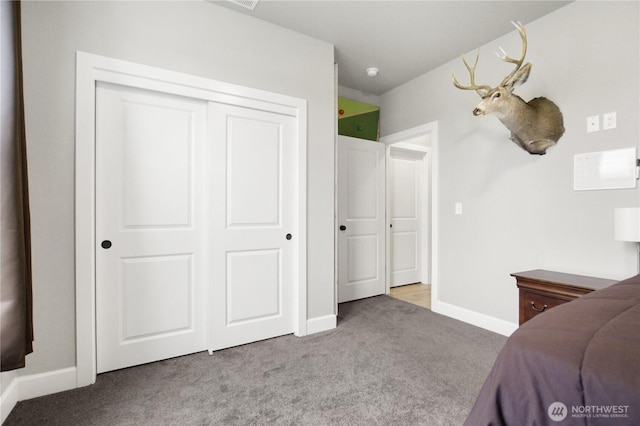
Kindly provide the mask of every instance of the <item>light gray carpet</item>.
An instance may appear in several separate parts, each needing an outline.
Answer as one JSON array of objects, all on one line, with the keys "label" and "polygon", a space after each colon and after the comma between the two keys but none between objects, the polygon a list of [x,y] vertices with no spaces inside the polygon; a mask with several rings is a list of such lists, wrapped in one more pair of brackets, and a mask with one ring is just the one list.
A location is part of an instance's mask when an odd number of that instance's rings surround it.
[{"label": "light gray carpet", "polygon": [[205,352],[99,375],[96,385],[17,403],[4,426],[22,425],[349,425],[461,425],[506,338],[384,295],[339,305],[339,327],[330,331],[299,338],[290,335],[217,352],[211,357]]}]

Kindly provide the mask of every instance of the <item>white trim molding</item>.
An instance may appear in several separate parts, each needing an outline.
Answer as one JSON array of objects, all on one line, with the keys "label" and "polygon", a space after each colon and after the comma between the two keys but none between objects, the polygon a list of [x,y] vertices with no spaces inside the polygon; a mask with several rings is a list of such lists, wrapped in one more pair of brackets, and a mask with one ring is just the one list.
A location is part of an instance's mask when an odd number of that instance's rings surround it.
[{"label": "white trim molding", "polygon": [[18,395],[18,378],[14,372],[5,372],[7,373],[2,373],[3,377],[3,381],[8,379],[4,376],[11,374],[12,376],[9,384],[0,396],[0,423],[2,425],[19,400]]},{"label": "white trim molding", "polygon": [[5,390],[0,397],[0,423],[4,422],[17,403],[17,402],[64,391],[75,389],[77,381],[75,367],[71,367],[49,372],[24,376],[16,376]]},{"label": "white trim molding", "polygon": [[460,307],[439,301],[436,301],[436,303],[432,305],[432,311],[449,317],[508,337],[518,328],[517,324]]},{"label": "white trim molding", "polygon": [[337,316],[332,314],[320,317],[309,319],[307,322],[307,334],[312,334],[329,330],[337,328]]},{"label": "white trim molding", "polygon": [[[397,132],[380,138],[380,142],[387,144],[391,144],[405,141],[409,139],[427,134],[437,137],[438,126],[437,121],[435,121]],[[436,143],[432,138],[432,146]]]}]

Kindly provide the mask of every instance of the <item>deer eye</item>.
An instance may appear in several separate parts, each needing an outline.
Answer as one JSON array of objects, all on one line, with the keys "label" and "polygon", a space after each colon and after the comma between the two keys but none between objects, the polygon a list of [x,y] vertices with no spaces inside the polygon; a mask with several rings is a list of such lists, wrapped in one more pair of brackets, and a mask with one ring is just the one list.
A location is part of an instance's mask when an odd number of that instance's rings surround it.
[{"label": "deer eye", "polygon": [[497,92],[492,95],[492,99],[496,99],[500,97],[501,96],[500,92]]}]

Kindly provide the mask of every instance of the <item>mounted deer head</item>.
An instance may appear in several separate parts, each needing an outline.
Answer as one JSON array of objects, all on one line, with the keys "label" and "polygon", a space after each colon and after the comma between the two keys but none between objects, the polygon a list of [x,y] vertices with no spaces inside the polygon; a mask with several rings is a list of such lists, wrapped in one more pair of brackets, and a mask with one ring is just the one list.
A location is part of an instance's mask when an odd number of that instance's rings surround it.
[{"label": "mounted deer head", "polygon": [[535,98],[527,102],[512,92],[515,88],[527,81],[531,68],[531,63],[523,64],[527,48],[526,33],[523,24],[511,21],[519,32],[522,40],[522,49],[520,57],[516,59],[507,56],[506,52],[501,48],[502,55],[497,55],[505,62],[515,64],[515,69],[501,81],[497,87],[493,88],[487,85],[476,85],[475,80],[475,69],[478,62],[479,54],[478,50],[473,66],[470,66],[462,54],[462,60],[470,75],[470,85],[463,87],[452,73],[454,86],[463,90],[474,90],[481,96],[482,100],[473,111],[474,116],[481,116],[491,113],[496,113],[497,117],[511,132],[511,140],[531,154],[544,155],[549,147],[555,145],[564,132],[563,116],[556,104],[543,97]]}]

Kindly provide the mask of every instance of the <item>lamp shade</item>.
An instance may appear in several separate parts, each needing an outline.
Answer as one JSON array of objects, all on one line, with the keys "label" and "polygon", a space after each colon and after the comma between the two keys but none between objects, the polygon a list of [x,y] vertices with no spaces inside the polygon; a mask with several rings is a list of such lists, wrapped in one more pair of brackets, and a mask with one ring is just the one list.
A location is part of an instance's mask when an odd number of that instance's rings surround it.
[{"label": "lamp shade", "polygon": [[616,240],[623,241],[640,242],[640,208],[616,208],[614,211],[614,234]]}]

